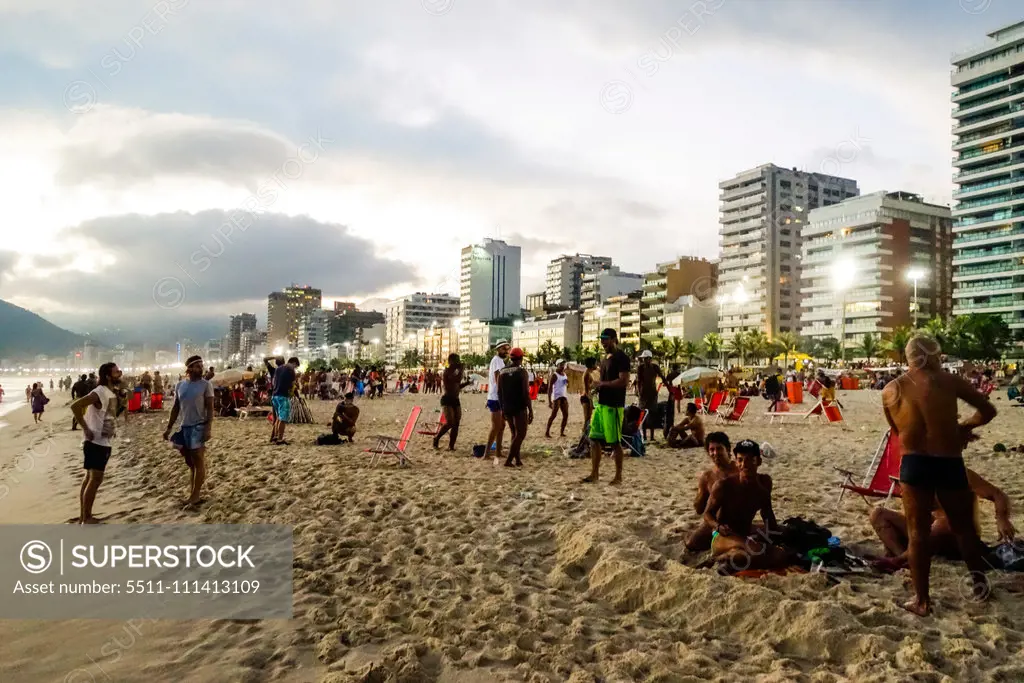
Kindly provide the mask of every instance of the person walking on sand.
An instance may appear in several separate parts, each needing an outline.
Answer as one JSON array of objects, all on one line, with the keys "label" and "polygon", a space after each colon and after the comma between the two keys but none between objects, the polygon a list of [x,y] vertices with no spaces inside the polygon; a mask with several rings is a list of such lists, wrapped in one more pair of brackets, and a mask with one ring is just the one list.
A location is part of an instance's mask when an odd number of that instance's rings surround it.
[{"label": "person walking on sand", "polygon": [[[187,378],[177,384],[174,391],[174,401],[163,437],[164,441],[170,439],[171,444],[180,451],[190,471],[190,493],[185,503],[186,509],[201,504],[201,490],[206,479],[205,448],[211,437],[212,421],[214,413],[214,393],[212,384],[203,377],[203,359],[197,355],[189,358],[186,363]],[[180,414],[182,427],[176,432],[170,434]]]},{"label": "person walking on sand", "polygon": [[567,392],[568,378],[565,372],[565,361],[560,359],[556,364],[555,370],[548,381],[548,404],[551,411],[546,429],[546,437],[551,438],[550,429],[558,413],[562,412],[562,418],[560,430],[560,436],[565,438],[565,431],[568,420],[568,403]]},{"label": "person walking on sand", "polygon": [[[996,415],[996,408],[963,377],[943,371],[940,360],[941,348],[933,338],[917,334],[908,341],[905,351],[909,370],[888,384],[882,393],[883,411],[890,426],[899,439],[901,457],[900,474],[901,495],[907,519],[908,557],[915,598],[902,606],[918,616],[927,616],[931,610],[929,587],[931,556],[930,540],[933,502],[937,502],[944,513],[963,559],[971,573],[974,596],[980,600],[988,599],[989,591],[981,545],[975,524],[975,503],[962,453],[965,446],[978,438],[973,430],[990,422]],[[974,407],[977,411],[964,422],[958,422],[958,399]]]},{"label": "person walking on sand", "polygon": [[464,378],[465,372],[462,362],[458,354],[452,353],[448,359],[448,364],[442,376],[443,392],[440,402],[445,421],[433,439],[433,448],[438,449],[442,438],[445,434],[449,434],[449,450],[454,452],[462,417],[460,394],[462,389],[473,382]]},{"label": "person walking on sand", "polygon": [[524,352],[518,348],[513,348],[510,353],[511,365],[499,371],[499,395],[504,421],[509,425],[512,437],[507,458],[504,464],[507,467],[522,467],[520,454],[522,445],[526,437],[529,425],[533,420],[532,400],[530,399],[529,376],[523,365]]},{"label": "person walking on sand", "polygon": [[495,451],[494,464],[497,465],[502,455],[502,441],[505,425],[500,403],[498,389],[498,379],[500,371],[506,367],[506,359],[511,346],[506,340],[499,340],[495,348],[495,354],[490,363],[487,376],[488,386],[488,392],[486,405],[491,415],[491,426],[487,442],[488,450],[493,446]]},{"label": "person walking on sand", "polygon": [[97,386],[85,395],[72,402],[70,408],[77,422],[83,425],[84,478],[80,490],[80,510],[79,523],[84,524],[94,524],[99,522],[92,515],[93,506],[98,489],[103,480],[106,465],[112,452],[111,439],[115,433],[115,421],[117,405],[117,388],[121,381],[122,373],[115,363],[107,363],[99,367],[99,378]]},{"label": "person walking on sand", "polygon": [[42,383],[36,383],[32,385],[31,396],[31,405],[34,422],[37,424],[42,422],[42,418],[46,403],[50,402],[43,392],[43,387]]},{"label": "person walking on sand", "polygon": [[600,464],[604,447],[610,448],[613,452],[617,474],[609,484],[616,485],[621,483],[624,454],[621,441],[627,389],[629,385],[630,363],[628,356],[618,348],[616,331],[612,328],[606,328],[599,336],[606,355],[601,364],[600,379],[595,386],[598,393],[591,419],[591,428],[590,432],[592,469],[590,475],[583,480],[584,484],[598,482]]}]

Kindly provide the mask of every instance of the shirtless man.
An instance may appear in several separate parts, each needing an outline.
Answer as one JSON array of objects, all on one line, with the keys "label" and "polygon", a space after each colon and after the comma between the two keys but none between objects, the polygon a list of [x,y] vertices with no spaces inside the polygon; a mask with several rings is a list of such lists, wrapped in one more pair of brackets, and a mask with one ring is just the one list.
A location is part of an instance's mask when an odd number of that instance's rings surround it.
[{"label": "shirtless man", "polygon": [[[962,377],[942,370],[940,360],[941,350],[936,340],[923,336],[914,336],[905,348],[909,370],[886,386],[882,394],[884,412],[892,430],[899,436],[901,459],[900,480],[904,509],[907,516],[908,558],[915,595],[904,607],[922,617],[930,613],[929,581],[931,558],[932,507],[936,499],[943,512],[963,559],[971,572],[975,598],[986,599],[989,591],[974,515],[975,498],[962,456],[964,445],[978,438],[972,430],[991,421],[997,415],[994,406]],[[962,423],[958,421],[958,398],[976,409],[975,413]]]},{"label": "shirtless man", "polygon": [[700,525],[691,535],[686,543],[687,550],[691,552],[698,552],[710,550],[711,545],[713,529],[703,518],[712,489],[720,480],[736,475],[738,471],[730,453],[731,444],[729,438],[724,432],[717,431],[708,434],[706,441],[706,449],[713,466],[700,475],[697,492],[694,502],[694,511],[702,517]]},{"label": "shirtless man", "polygon": [[[653,415],[657,415],[658,399],[658,390],[657,379],[665,381],[660,367],[652,361],[653,355],[650,350],[644,350],[640,355],[640,359],[637,370],[636,382],[639,407]],[[655,420],[651,419],[645,423],[644,432],[644,438],[650,442],[654,440],[655,429],[654,424]]]},{"label": "shirtless man", "polygon": [[[712,488],[704,514],[704,521],[712,530],[711,550],[714,561],[720,564],[728,563],[733,572],[751,569],[767,569],[786,566],[790,560],[789,553],[769,542],[770,537],[777,532],[777,524],[771,503],[772,480],[769,476],[756,472],[761,463],[760,447],[754,441],[744,440],[736,445],[734,452],[738,473],[717,481]],[[764,529],[755,529],[753,518],[759,512],[764,525]]]},{"label": "shirtless man", "polygon": [[[871,511],[869,520],[886,549],[887,559],[880,564],[895,569],[906,567],[908,560],[907,525],[906,518],[898,512],[877,505]],[[971,469],[966,469],[970,488],[976,498],[983,498],[994,503],[995,520],[1000,542],[1013,542],[1016,531],[1010,519],[1011,512],[1009,499],[1004,492],[984,479]],[[929,538],[931,553],[952,560],[962,559],[948,520],[941,509],[933,509],[931,529]]]},{"label": "shirtless man", "polygon": [[472,383],[472,380],[464,380],[464,367],[458,354],[453,353],[448,356],[448,364],[442,376],[443,392],[440,403],[445,419],[444,423],[433,440],[433,447],[438,450],[441,438],[449,432],[449,451],[455,451],[462,415],[460,395],[462,389]]},{"label": "shirtless man", "polygon": [[522,365],[524,353],[521,349],[515,348],[508,354],[512,364],[499,372],[499,398],[505,422],[509,425],[512,437],[507,458],[504,464],[507,467],[522,467],[520,454],[522,445],[527,435],[528,426],[533,420],[532,402],[529,395],[529,384],[528,373]]},{"label": "shirtless man", "polygon": [[354,435],[356,431],[356,424],[360,413],[360,409],[354,405],[354,393],[350,392],[345,394],[344,400],[337,405],[332,421],[332,432],[339,437],[344,437],[348,439],[350,443],[354,441]]},{"label": "shirtless man", "polygon": [[698,448],[704,446],[705,436],[703,421],[699,415],[695,403],[689,402],[686,408],[686,416],[680,423],[669,430],[668,437],[668,445],[673,448]]}]

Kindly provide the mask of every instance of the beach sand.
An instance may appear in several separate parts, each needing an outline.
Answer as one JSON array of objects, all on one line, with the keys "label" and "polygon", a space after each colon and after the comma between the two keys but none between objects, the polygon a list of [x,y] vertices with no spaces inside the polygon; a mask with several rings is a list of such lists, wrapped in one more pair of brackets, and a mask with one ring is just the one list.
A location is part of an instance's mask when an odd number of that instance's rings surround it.
[{"label": "beach sand", "polygon": [[[832,585],[822,574],[740,580],[681,564],[686,534],[698,521],[692,507],[697,475],[708,466],[703,452],[650,448],[646,458],[626,458],[624,486],[610,487],[614,464],[606,458],[599,485],[580,484],[590,464],[563,456],[582,428],[579,404],[571,403],[570,438],[547,440],[542,435],[548,411],[541,401],[524,450],[525,468],[512,471],[469,456],[472,444],[484,442],[489,424],[483,396],[466,394],[458,453],[433,452],[428,436],[413,437],[410,468],[368,464],[369,433],[399,434],[412,405],[424,406],[421,427],[437,417],[437,396],[390,396],[382,401],[361,401],[360,435],[355,445],[316,447],[312,440],[325,430],[334,404],[313,401],[311,407],[320,424],[288,426],[289,446],[270,446],[266,420],[217,420],[208,457],[210,473],[207,503],[195,512],[182,512],[188,472],[178,454],[160,439],[167,413],[134,417],[120,432],[95,511],[115,523],[271,523],[294,525],[294,620],[286,621],[147,622],[116,657],[102,654],[102,645],[126,629],[126,622],[9,622],[0,624],[0,681],[440,681],[903,681],[1024,680],[1024,607],[1017,575],[993,574],[994,596],[986,605],[967,601],[963,565],[937,562],[932,573],[935,616],[919,620],[897,606],[909,597],[908,575],[858,577]],[[840,392],[848,422],[843,426],[823,424],[770,425],[761,418],[766,403],[754,398],[744,424],[727,428],[730,438],[769,442],[778,453],[761,467],[775,480],[774,507],[779,519],[800,515],[827,526],[848,545],[879,553],[861,498],[848,496],[839,510],[836,466],[863,472],[885,428],[877,391]],[[76,515],[81,437],[63,430],[52,437],[54,453],[30,481],[0,500],[0,521],[61,523]],[[1024,443],[1024,418],[1004,400],[995,402],[1001,413],[967,452],[968,465],[1005,490],[1018,512],[1024,505],[1024,454],[991,454],[993,443]],[[5,469],[14,451],[31,445],[35,428],[12,415],[0,435]],[[994,538],[992,506],[983,501],[980,520],[987,540]]]}]

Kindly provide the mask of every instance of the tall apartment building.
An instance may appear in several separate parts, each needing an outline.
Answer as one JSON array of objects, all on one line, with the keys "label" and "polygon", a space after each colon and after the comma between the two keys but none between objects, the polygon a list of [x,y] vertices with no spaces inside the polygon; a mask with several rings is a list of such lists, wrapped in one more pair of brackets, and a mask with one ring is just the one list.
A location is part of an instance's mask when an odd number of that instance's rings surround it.
[{"label": "tall apartment building", "polygon": [[630,343],[637,347],[640,340],[640,329],[641,291],[636,291],[628,294],[612,297],[605,300],[602,306],[583,310],[582,331],[582,345],[589,346],[599,343],[600,332],[606,328],[614,329],[618,334],[620,343]]},{"label": "tall apartment building", "polygon": [[954,193],[953,316],[977,312],[999,314],[1013,330],[1024,328],[1024,21],[988,34],[987,43],[954,56],[951,82],[953,87],[954,181],[959,187]]},{"label": "tall apartment building", "polygon": [[298,341],[298,327],[303,318],[313,311],[321,309],[322,297],[321,290],[305,286],[301,287],[293,285],[280,292],[273,292],[268,297],[268,343],[272,346],[295,348]]},{"label": "tall apartment building", "polygon": [[227,357],[239,353],[241,349],[241,337],[244,332],[256,329],[256,318],[255,314],[249,313],[243,313],[230,316],[229,323],[228,342],[225,351]]},{"label": "tall apartment building", "polygon": [[329,342],[330,326],[332,314],[324,309],[316,309],[303,317],[299,324],[296,346],[301,354],[307,357],[326,358],[326,347]]},{"label": "tall apartment building", "polygon": [[717,304],[714,297],[700,299],[692,295],[683,295],[673,302],[665,305],[663,337],[667,339],[677,338],[682,340],[698,343],[709,333],[718,331],[718,317]]},{"label": "tall apartment building", "polygon": [[720,229],[722,252],[719,268],[719,328],[723,338],[730,339],[739,331],[759,330],[771,337],[781,332],[796,331],[799,321],[800,231],[811,209],[834,204],[859,194],[856,180],[783,168],[770,163],[743,172],[719,184],[721,204]]},{"label": "tall apartment building", "polygon": [[345,309],[341,312],[332,316],[330,326],[329,343],[338,343],[351,342],[357,338],[360,330],[385,323],[385,315],[377,311],[358,311],[354,307]]},{"label": "tall apartment building", "polygon": [[413,347],[416,331],[449,326],[459,314],[460,301],[458,297],[442,294],[416,293],[390,301],[385,308],[385,356],[388,363],[395,364],[399,361],[406,350]]},{"label": "tall apartment building", "polygon": [[608,298],[622,295],[641,290],[643,286],[644,276],[640,274],[624,272],[617,266],[584,273],[582,281],[580,308],[584,310],[601,306]]},{"label": "tall apartment building", "polygon": [[547,267],[546,280],[546,304],[549,310],[578,310],[581,306],[581,300],[584,274],[612,268],[612,258],[582,254],[574,255],[562,255],[550,262]]},{"label": "tall apartment building", "polygon": [[664,336],[665,316],[665,307],[675,302],[682,296],[692,296],[702,302],[715,296],[718,278],[718,264],[701,258],[683,257],[676,262],[658,264],[655,271],[645,274],[642,288],[643,292],[641,303],[641,338],[653,344],[658,344]]},{"label": "tall apartment building", "polygon": [[246,364],[257,362],[261,359],[257,355],[256,350],[260,347],[265,347],[267,340],[267,333],[264,331],[253,329],[245,331],[241,334],[240,349],[241,363]]},{"label": "tall apartment building", "polygon": [[520,315],[521,311],[520,289],[521,273],[521,249],[499,240],[485,239],[482,244],[467,246],[461,250],[460,303],[459,316],[465,320],[498,320]]},{"label": "tall apartment building", "polygon": [[[881,191],[845,200],[837,205],[812,210],[802,229],[801,313],[800,333],[810,338],[844,338],[847,348],[857,347],[866,332],[882,337],[897,327],[924,321],[935,316],[948,317],[952,303],[952,221],[949,207],[927,203],[913,193]],[[916,307],[914,299],[915,285],[917,292]]]},{"label": "tall apartment building", "polygon": [[547,308],[546,303],[546,293],[542,291],[537,293],[527,294],[525,298],[526,302],[525,307],[526,311],[534,315],[540,315],[544,314]]},{"label": "tall apartment building", "polygon": [[473,354],[486,356],[491,354],[496,343],[500,340],[511,340],[513,329],[512,324],[499,323],[476,320],[471,320],[460,325],[456,330],[458,338],[458,353],[463,356]]}]

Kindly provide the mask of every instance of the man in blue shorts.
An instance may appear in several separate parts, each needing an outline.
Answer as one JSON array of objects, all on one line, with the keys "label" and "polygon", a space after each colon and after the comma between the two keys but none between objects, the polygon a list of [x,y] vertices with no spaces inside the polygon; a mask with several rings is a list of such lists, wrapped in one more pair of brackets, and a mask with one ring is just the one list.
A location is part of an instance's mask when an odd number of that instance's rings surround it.
[{"label": "man in blue shorts", "polygon": [[[212,420],[214,413],[214,394],[212,384],[203,377],[203,362],[201,356],[195,355],[186,360],[186,379],[178,383],[174,390],[175,399],[163,437],[181,452],[190,471],[190,493],[185,503],[186,507],[197,506],[201,501],[201,490],[206,478],[205,455],[205,446],[211,437]],[[180,414],[182,427],[171,436],[171,432]]]},{"label": "man in blue shorts", "polygon": [[296,379],[296,371],[300,363],[299,358],[293,357],[286,363],[276,367],[273,377],[273,385],[271,401],[275,416],[270,442],[279,445],[289,445],[284,439],[285,428],[290,419],[292,390]]},{"label": "man in blue shorts", "polygon": [[494,464],[497,465],[502,458],[502,440],[505,427],[505,421],[499,399],[499,373],[506,368],[506,362],[511,346],[506,340],[498,340],[495,349],[495,355],[490,363],[487,377],[488,385],[487,407],[491,415],[491,427],[488,437],[487,446],[488,450],[494,443],[495,451]]},{"label": "man in blue shorts", "polygon": [[626,394],[629,385],[630,367],[630,359],[617,345],[617,332],[612,328],[605,328],[599,337],[606,354],[600,366],[600,380],[593,385],[597,392],[597,402],[593,409],[590,432],[592,468],[591,474],[582,481],[586,483],[596,483],[599,477],[599,468],[605,446],[613,451],[616,473],[610,484],[615,485],[621,484],[622,468],[624,454],[621,443]]}]

